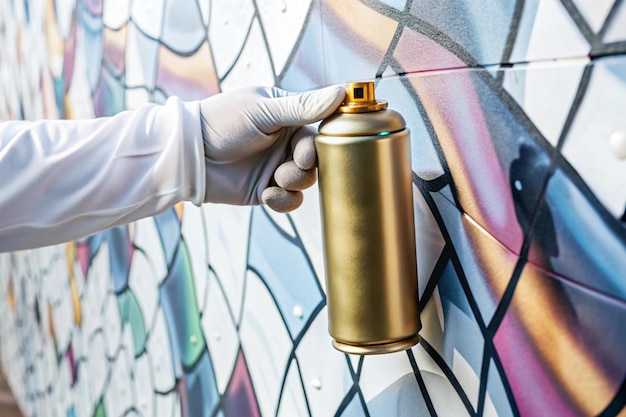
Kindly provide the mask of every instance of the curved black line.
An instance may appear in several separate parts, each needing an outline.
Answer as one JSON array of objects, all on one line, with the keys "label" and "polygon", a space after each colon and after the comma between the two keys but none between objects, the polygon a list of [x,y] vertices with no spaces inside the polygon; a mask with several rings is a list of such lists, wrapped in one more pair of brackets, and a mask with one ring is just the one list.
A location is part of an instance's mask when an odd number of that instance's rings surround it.
[{"label": "curved black line", "polygon": [[294,352],[299,345],[301,341],[305,335],[308,329],[321,311],[326,305],[325,300],[321,300],[316,307],[312,310],[308,320],[305,324],[302,329],[294,340],[294,344],[293,348]]},{"label": "curved black line", "polygon": [[357,378],[360,382],[360,378],[364,361],[364,355],[361,355],[359,359],[359,361],[356,372]]},{"label": "curved black line", "polygon": [[268,292],[274,303],[280,316],[286,331],[292,343],[294,343],[294,338],[291,334],[288,324],[284,315],[280,308],[280,304],[266,281],[255,267],[249,264],[248,263],[247,269],[255,274],[259,279]]},{"label": "curved black line", "polygon": [[[260,209],[265,216],[267,220],[271,223],[279,234],[286,240],[293,245],[298,246],[298,238],[290,235],[285,231],[283,229],[273,218],[268,211],[269,209],[265,206],[261,206]],[[295,231],[292,221],[290,224]]]},{"label": "curved black line", "polygon": [[352,401],[353,399],[356,394],[356,387],[354,384],[347,393],[338,407],[336,413],[335,411],[334,417],[341,417],[342,414]]},{"label": "curved black line", "polygon": [[583,101],[589,85],[594,65],[590,64],[587,64],[584,69],[580,79],[578,88],[569,110],[566,120],[563,125],[557,144],[557,150],[561,151],[575,118],[580,107]]},{"label": "curved black line", "polygon": [[[209,272],[212,272],[215,277],[215,279],[218,288],[226,304],[230,318],[233,324],[238,331],[239,325],[236,320],[233,314],[233,309],[225,291],[223,285],[219,276],[211,264],[209,264],[208,268]],[[241,302],[243,305],[243,300],[244,296],[242,292],[242,298]],[[208,290],[209,285],[208,284],[205,291],[209,291]],[[202,313],[204,313],[204,308]],[[206,298],[205,301],[206,303]]]},{"label": "curved black line", "polygon": [[429,180],[424,179],[420,177],[417,173],[413,172],[413,182],[418,188],[422,188],[427,191],[434,193],[440,191],[447,186],[449,186],[452,181],[449,175],[443,174],[436,178]]},{"label": "curved black line", "polygon": [[468,303],[483,336],[484,337],[487,327],[483,319],[480,309],[472,292],[468,281],[460,258],[455,248],[451,249],[451,261],[456,273],[459,282],[462,288]]},{"label": "curved black line", "polygon": [[422,337],[420,340],[420,344],[442,371],[457,393],[468,413],[472,417],[479,417],[473,407],[470,401],[455,375],[445,361],[433,347]]},{"label": "curved black line", "polygon": [[485,344],[483,348],[483,354],[481,368],[479,378],[480,378],[479,387],[477,406],[477,416],[483,416],[484,412],[484,408],[488,381],[490,358]]},{"label": "curved black line", "polygon": [[592,60],[608,56],[621,55],[626,54],[626,41],[617,41],[619,42],[614,42],[603,44],[592,49],[590,53]]},{"label": "curved black line", "polygon": [[190,57],[196,54],[205,43],[206,42],[208,47],[207,36],[205,31],[205,36],[201,38],[200,42],[191,49],[187,51],[179,51],[175,49],[171,46],[164,42],[162,39],[158,41],[161,46],[173,53],[179,56],[184,57]]},{"label": "curved black line", "polygon": [[371,417],[369,411],[368,407],[363,395],[360,385],[357,384],[356,387],[357,391],[356,394],[359,398],[365,417]]},{"label": "curved black line", "polygon": [[451,255],[450,243],[445,243],[440,255],[430,276],[424,292],[419,301],[418,311],[424,311],[425,308],[441,278],[449,261],[450,261]]},{"label": "curved black line", "polygon": [[276,85],[279,86],[286,74],[296,54],[301,43],[310,20],[312,14],[313,8],[317,3],[315,0],[311,0],[307,13],[304,20],[299,34],[291,49],[290,53],[287,58],[280,73],[276,77]]},{"label": "curved black line", "polygon": [[417,383],[422,395],[427,408],[431,417],[438,417],[438,416],[431,398],[422,376],[420,372],[412,350],[407,348],[406,352],[408,356]]},{"label": "curved black line", "polygon": [[[432,196],[427,192],[422,192],[423,196],[428,206],[440,229],[440,231],[446,243],[444,249],[449,249],[447,255],[453,266],[459,282],[462,288],[467,301],[478,326],[484,336],[487,327],[483,320],[481,312],[473,295],[465,274],[462,263],[447,229],[446,224]],[[438,264],[442,273],[447,264]],[[422,295],[422,300],[420,300],[420,304],[428,302],[426,298]],[[440,276],[436,277],[437,281],[441,278],[441,273]],[[440,259],[443,260],[443,253]],[[435,284],[432,284],[433,288]],[[431,280],[434,275],[433,273]]]},{"label": "curved black line", "polygon": [[[496,333],[511,303],[515,290],[527,261],[527,255],[529,248],[529,242],[526,238],[520,255],[508,284],[500,299],[500,301],[486,329],[491,339]],[[531,220],[531,224],[534,219],[535,215]]]},{"label": "curved black line", "polygon": [[[325,305],[325,302],[320,302],[310,314],[309,318],[296,338],[293,342],[289,356],[288,363],[292,360],[295,360],[298,367],[298,373],[302,386],[302,390],[305,397],[305,401],[309,415],[312,416],[308,398],[304,384],[298,358],[296,354],[296,351],[301,341],[311,325]],[[288,366],[283,376],[279,395],[278,404],[280,403],[286,382],[289,366]]]},{"label": "curved black line", "polygon": [[277,417],[281,406],[282,400],[286,385],[286,381],[288,377],[289,371],[292,366],[298,366],[298,373],[301,385],[302,391],[305,396],[305,403],[307,407],[309,417],[311,416],[310,406],[309,406],[305,391],[304,383],[299,367],[299,363],[296,362],[297,358],[293,349],[287,361],[287,365],[283,374],[280,386],[279,393],[276,403],[275,417]]},{"label": "curved black line", "polygon": [[593,31],[576,6],[571,0],[559,0],[564,7],[569,15],[576,25],[578,29],[585,38],[590,45],[593,45],[596,41],[597,38]]},{"label": "curved black line", "polygon": [[[511,65],[510,60],[517,38],[519,26],[522,18],[525,6],[525,0],[517,0],[509,28],[509,32],[504,46],[504,50],[500,60],[502,65]],[[496,78],[501,85],[504,78],[504,71],[498,71]]]},{"label": "curved black line", "polygon": [[288,213],[287,218],[290,224],[296,235],[296,240],[292,243],[300,249],[303,256],[314,278],[319,292],[324,301],[326,299],[326,295],[320,283],[320,278],[317,273],[308,252],[305,248],[295,223],[290,213],[289,215]]},{"label": "curved black line", "polygon": [[[250,23],[247,30],[244,40],[242,43],[241,47],[237,53],[235,58],[229,68],[225,71],[223,76],[219,77],[218,75],[218,81],[220,85],[228,77],[230,73],[239,61],[241,55],[249,40],[250,34],[255,20],[256,14],[253,14],[250,20]],[[217,74],[217,68],[216,71]]]},{"label": "curved black line", "polygon": [[479,64],[477,60],[464,48],[445,33],[433,25],[418,17],[410,13],[405,13],[394,8],[378,0],[358,0],[363,4],[375,10],[379,13],[389,18],[398,22],[404,20],[407,27],[426,36],[454,54],[468,66],[480,68],[487,64]]},{"label": "curved black line", "polygon": [[611,401],[607,406],[597,417],[613,417],[618,415],[618,413],[626,407],[626,379],[624,379],[613,399]]},{"label": "curved black line", "polygon": [[499,356],[491,341],[489,347],[485,346],[485,349],[489,349],[492,350],[491,355],[490,355],[495,367],[499,374],[501,383],[507,397],[508,403],[511,408],[514,417],[520,417],[521,414],[517,405],[516,399],[514,395],[507,376]]},{"label": "curved black line", "polygon": [[[459,210],[464,211],[460,204],[458,196],[459,194],[455,184],[442,147],[434,127],[419,95],[407,77],[402,76],[399,80],[412,98],[419,113],[426,130],[428,133],[444,173],[439,177],[431,182],[441,188],[449,185],[456,205]],[[405,69],[394,59],[391,59],[391,66],[397,72],[401,72]],[[413,181],[419,189],[420,184],[426,184],[429,182],[417,181],[420,176],[414,176]]]},{"label": "curved black line", "polygon": [[388,47],[383,57],[380,65],[377,71],[376,70],[375,78],[381,78],[383,73],[389,65],[389,62],[393,55],[406,25],[407,16],[408,12],[407,5],[410,9],[411,0],[408,0],[406,4],[403,12],[400,16],[397,22],[398,24]]},{"label": "curved black line", "polygon": [[[369,411],[366,402],[359,384],[360,374],[362,368],[363,360],[363,355],[360,356],[359,363],[357,372],[354,370],[350,359],[350,355],[344,354],[353,383],[351,389],[344,399],[344,403],[346,401],[350,391],[355,390],[354,394],[351,399],[347,402],[346,407],[350,404],[354,396],[357,396],[362,407],[363,412],[365,413],[365,417],[370,417]],[[337,416],[345,410],[340,406],[336,414]]]},{"label": "curved black line", "polygon": [[598,41],[602,41],[607,31],[611,25],[619,11],[621,6],[622,6],[623,0],[615,0],[601,28],[597,33]]},{"label": "curved black line", "polygon": [[278,81],[275,69],[275,66],[270,48],[269,42],[267,37],[263,23],[261,18],[261,14],[258,7],[257,0],[252,0],[255,10],[255,15],[259,22],[259,25],[261,32],[262,37],[270,64],[271,71],[274,78],[274,85],[277,85]]},{"label": "curved black line", "polygon": [[309,416],[312,416],[312,412],[310,407],[310,403],[307,395],[301,370],[299,362],[299,360],[295,354],[295,349],[294,351],[294,359],[297,365],[298,369],[298,374],[300,381],[302,390],[305,400],[305,402]]}]

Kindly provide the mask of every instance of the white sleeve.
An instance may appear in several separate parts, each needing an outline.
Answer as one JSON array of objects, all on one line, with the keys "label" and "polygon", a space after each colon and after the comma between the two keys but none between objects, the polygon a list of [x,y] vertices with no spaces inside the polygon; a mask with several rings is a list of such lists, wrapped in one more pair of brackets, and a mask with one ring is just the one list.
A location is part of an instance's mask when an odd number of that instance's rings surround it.
[{"label": "white sleeve", "polygon": [[113,226],[123,224],[164,211],[182,200],[188,200],[199,206],[204,200],[206,177],[199,102],[184,102],[172,96],[164,105],[147,104],[131,111],[126,111],[110,117],[87,120],[48,120],[32,122],[16,121],[0,123],[0,252],[37,247],[73,240]]}]

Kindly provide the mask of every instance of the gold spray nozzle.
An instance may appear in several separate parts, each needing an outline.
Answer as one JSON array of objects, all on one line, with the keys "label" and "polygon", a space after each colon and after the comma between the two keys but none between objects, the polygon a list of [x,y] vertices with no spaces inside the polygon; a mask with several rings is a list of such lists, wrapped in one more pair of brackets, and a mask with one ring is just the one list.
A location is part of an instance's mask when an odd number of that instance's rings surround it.
[{"label": "gold spray nozzle", "polygon": [[344,113],[357,113],[370,112],[382,110],[387,108],[387,101],[383,100],[377,100],[375,97],[373,82],[352,82],[346,84],[346,99],[339,108],[337,112]]}]

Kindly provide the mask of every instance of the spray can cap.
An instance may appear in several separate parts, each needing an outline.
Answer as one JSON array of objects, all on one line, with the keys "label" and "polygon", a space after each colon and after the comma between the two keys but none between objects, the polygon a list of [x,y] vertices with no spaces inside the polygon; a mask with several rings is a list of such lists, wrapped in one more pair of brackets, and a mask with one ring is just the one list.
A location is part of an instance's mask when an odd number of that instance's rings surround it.
[{"label": "spray can cap", "polygon": [[387,101],[383,100],[378,100],[375,98],[374,87],[374,83],[370,81],[371,82],[351,82],[346,84],[346,98],[337,111],[341,113],[358,113],[379,111],[387,108]]}]

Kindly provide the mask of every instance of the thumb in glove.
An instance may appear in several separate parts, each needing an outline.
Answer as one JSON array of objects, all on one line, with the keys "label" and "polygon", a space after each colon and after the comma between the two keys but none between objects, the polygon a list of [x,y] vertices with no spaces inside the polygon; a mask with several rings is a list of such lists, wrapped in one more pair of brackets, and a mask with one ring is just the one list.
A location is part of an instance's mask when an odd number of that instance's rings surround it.
[{"label": "thumb in glove", "polygon": [[[315,171],[316,155],[313,141],[314,131],[308,124],[316,122],[331,115],[344,99],[345,91],[342,87],[333,86],[298,94],[290,93],[277,88],[253,87],[216,95],[200,102],[200,106],[206,165],[206,183],[205,202],[225,203],[242,205],[259,204],[264,201],[272,208],[278,211],[288,211],[297,207],[302,201],[301,190],[315,183]],[[277,180],[273,191],[262,193],[272,183],[272,177]]]}]

